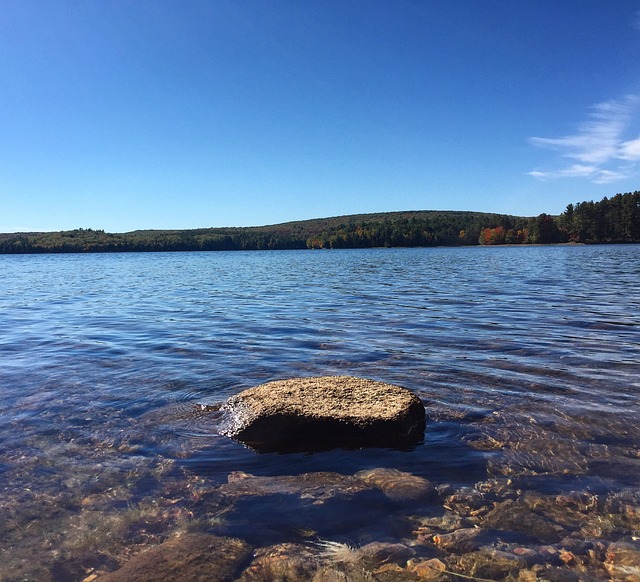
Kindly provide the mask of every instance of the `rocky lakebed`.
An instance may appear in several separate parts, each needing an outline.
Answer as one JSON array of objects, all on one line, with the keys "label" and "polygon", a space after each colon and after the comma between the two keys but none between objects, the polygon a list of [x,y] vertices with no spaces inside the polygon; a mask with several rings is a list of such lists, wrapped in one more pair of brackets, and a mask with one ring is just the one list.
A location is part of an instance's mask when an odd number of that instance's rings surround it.
[{"label": "rocky lakebed", "polygon": [[[452,412],[427,403],[427,433],[434,424],[454,421],[469,427],[464,436],[466,446],[484,455],[483,471],[462,467],[460,478],[444,480],[435,469],[429,476],[387,464],[346,471],[317,470],[283,474],[258,474],[236,469],[214,478],[184,461],[193,455],[199,439],[181,439],[182,455],[151,459],[143,455],[141,433],[147,441],[151,426],[158,441],[174,439],[162,426],[190,426],[228,428],[229,404],[205,405],[193,403],[160,409],[141,417],[134,430],[111,439],[97,433],[82,441],[50,434],[55,446],[32,440],[26,448],[14,451],[2,474],[4,488],[0,513],[2,547],[0,577],[2,581],[41,580],[45,582],[142,581],[441,581],[456,580],[555,581],[640,580],[640,491],[634,481],[640,458],[638,448],[628,445],[636,436],[578,451],[571,435],[561,438],[543,426],[506,424],[506,416],[469,407]],[[606,452],[608,466],[629,474],[629,486],[607,491],[605,475],[594,480],[588,475]],[[354,447],[324,452],[325,456],[359,455]],[[424,428],[424,418],[412,416],[410,422]],[[390,456],[411,454],[409,445]],[[353,389],[352,380],[342,378],[343,386]],[[315,453],[308,453],[300,459],[313,459]]]}]

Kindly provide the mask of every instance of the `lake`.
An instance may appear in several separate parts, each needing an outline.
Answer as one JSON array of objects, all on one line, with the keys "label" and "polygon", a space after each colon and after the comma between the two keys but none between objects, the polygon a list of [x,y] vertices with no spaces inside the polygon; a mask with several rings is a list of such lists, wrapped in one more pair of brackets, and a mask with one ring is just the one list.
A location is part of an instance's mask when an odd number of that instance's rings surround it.
[{"label": "lake", "polygon": [[[640,245],[621,246],[557,246],[188,253],[0,256],[0,565],[0,580],[81,580],[117,569],[133,556],[184,531],[245,540],[255,558],[244,579],[269,566],[266,549],[289,543],[289,552],[316,552],[306,562],[347,571],[353,564],[327,566],[322,560],[332,547],[355,550],[373,542],[404,545],[414,556],[395,561],[395,579],[412,579],[418,562],[437,558],[446,570],[497,579],[518,571],[555,572],[598,579],[640,573]],[[424,441],[409,450],[373,449],[324,451],[312,454],[259,454],[217,433],[217,405],[243,389],[276,379],[324,375],[353,375],[411,388],[424,402],[428,416]],[[388,478],[428,480],[436,489],[430,499],[395,498],[382,486],[366,492],[355,474],[388,468]],[[481,542],[456,546],[454,532],[475,529],[485,535]],[[508,565],[482,570],[477,561],[498,555]],[[252,491],[233,483],[255,483]],[[371,575],[384,576],[379,563]]]}]

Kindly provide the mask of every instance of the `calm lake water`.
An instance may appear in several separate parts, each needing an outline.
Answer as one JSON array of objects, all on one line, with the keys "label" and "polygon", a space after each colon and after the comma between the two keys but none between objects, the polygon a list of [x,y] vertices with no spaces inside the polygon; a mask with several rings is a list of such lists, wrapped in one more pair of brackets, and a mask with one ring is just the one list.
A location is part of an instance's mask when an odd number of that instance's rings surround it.
[{"label": "calm lake water", "polygon": [[[113,571],[138,549],[159,543],[180,529],[240,537],[257,548],[288,541],[301,544],[309,536],[357,545],[376,540],[410,543],[416,520],[435,514],[449,493],[494,491],[490,508],[536,495],[542,500],[536,515],[552,520],[543,503],[577,492],[598,500],[600,520],[614,512],[602,505],[622,498],[633,515],[591,535],[607,542],[636,542],[640,527],[640,246],[547,246],[368,250],[0,256],[0,565],[1,580],[83,580],[87,573]],[[258,454],[217,433],[216,405],[242,389],[277,379],[334,374],[359,376],[401,385],[416,392],[425,403],[428,419],[424,442],[409,451],[372,449],[301,454]],[[273,478],[320,472],[348,475],[381,466],[428,479],[438,488],[439,501],[426,508],[382,506],[363,523],[355,504],[350,515],[328,507],[313,514],[297,511],[309,523],[298,523],[294,514],[273,512],[272,503],[280,482],[251,502],[228,486],[234,471]],[[589,533],[555,518],[559,540],[531,539],[528,548],[560,542],[560,538],[588,539]],[[427,556],[439,551],[425,544]]]}]

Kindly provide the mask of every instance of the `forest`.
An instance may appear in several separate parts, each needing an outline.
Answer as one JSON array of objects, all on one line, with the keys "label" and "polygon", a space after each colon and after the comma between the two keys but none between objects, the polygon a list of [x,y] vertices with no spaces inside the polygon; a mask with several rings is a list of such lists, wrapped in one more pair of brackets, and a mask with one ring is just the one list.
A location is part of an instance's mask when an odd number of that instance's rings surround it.
[{"label": "forest", "polygon": [[640,190],[600,200],[570,204],[560,216],[542,214],[536,217],[524,217],[476,212],[450,211],[413,211],[355,215],[300,221],[260,227],[234,227],[179,230],[144,230],[115,234],[89,228],[55,232],[0,234],[0,254],[48,253],[127,252],[306,249],[486,245],[576,243],[640,243]]}]

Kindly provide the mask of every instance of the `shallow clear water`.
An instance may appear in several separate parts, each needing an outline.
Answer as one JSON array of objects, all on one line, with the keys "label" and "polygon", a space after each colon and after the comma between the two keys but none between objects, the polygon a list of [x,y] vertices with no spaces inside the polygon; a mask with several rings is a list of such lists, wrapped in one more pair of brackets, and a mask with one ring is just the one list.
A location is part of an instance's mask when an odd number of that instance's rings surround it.
[{"label": "shallow clear water", "polygon": [[[73,528],[101,529],[100,520],[160,496],[188,500],[192,488],[224,485],[233,471],[273,477],[325,470],[350,475],[365,468],[390,467],[418,475],[444,486],[465,487],[490,479],[517,478],[519,489],[551,494],[577,490],[603,495],[639,486],[640,474],[640,246],[548,246],[376,250],[0,256],[0,474],[2,509],[0,547],[19,557],[22,549],[43,566],[82,544],[71,540]],[[334,374],[363,376],[413,389],[425,402],[428,420],[424,442],[408,452],[379,449],[284,455],[256,453],[216,433],[216,412],[204,412],[199,405],[214,405],[242,389],[278,378]],[[256,527],[256,521],[277,519],[240,506],[228,532],[246,537],[256,546],[287,538]],[[324,535],[357,540],[363,525],[343,521],[334,532],[327,517]],[[44,576],[14,563],[6,576]],[[382,522],[380,534],[392,540],[394,533]],[[94,525],[78,521],[90,509]],[[174,501],[175,505],[193,514],[194,507]],[[247,511],[252,525],[243,526],[242,511]]]}]

